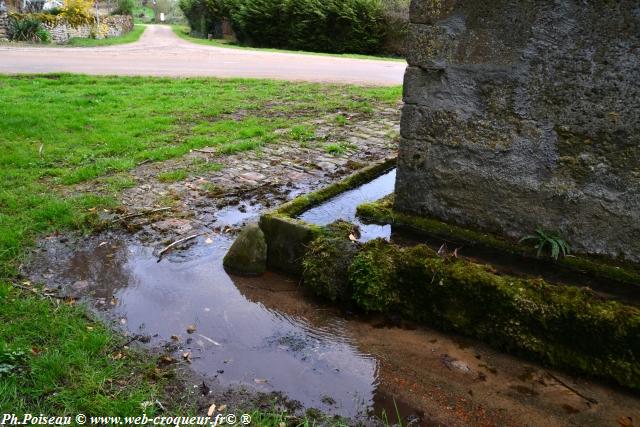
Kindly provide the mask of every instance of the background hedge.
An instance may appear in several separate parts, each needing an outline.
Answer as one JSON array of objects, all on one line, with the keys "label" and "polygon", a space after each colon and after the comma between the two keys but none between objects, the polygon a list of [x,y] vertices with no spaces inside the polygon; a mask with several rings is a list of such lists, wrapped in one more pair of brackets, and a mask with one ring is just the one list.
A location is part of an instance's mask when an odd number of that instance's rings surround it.
[{"label": "background hedge", "polygon": [[395,51],[389,53],[401,53],[406,23],[408,19],[408,0],[181,0],[180,5],[192,29],[201,35],[217,34],[220,19],[224,17],[230,20],[239,42],[253,46],[337,53],[359,53],[368,54],[383,53],[386,47]]}]

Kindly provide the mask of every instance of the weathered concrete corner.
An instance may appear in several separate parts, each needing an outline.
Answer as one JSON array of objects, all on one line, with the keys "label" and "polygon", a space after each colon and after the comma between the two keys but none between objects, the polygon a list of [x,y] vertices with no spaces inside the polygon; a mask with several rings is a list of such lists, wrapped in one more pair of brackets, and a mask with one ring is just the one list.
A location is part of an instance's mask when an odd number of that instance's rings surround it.
[{"label": "weathered concrete corner", "polygon": [[369,181],[395,166],[396,158],[387,158],[382,161],[364,168],[338,182],[311,193],[300,196],[284,204],[277,209],[261,216],[260,221],[260,226],[265,235],[268,248],[267,266],[271,268],[298,276],[302,276],[303,270],[302,262],[308,246],[322,231],[321,227],[306,223],[296,217],[305,211],[345,191],[352,189]]},{"label": "weathered concrete corner", "polygon": [[562,235],[576,252],[609,256],[640,263],[640,50],[640,9],[635,1],[604,2],[548,1],[458,1],[414,0],[411,9],[411,35],[408,42],[408,67],[406,71],[396,194],[396,210],[431,216],[456,224],[518,239],[539,227]]},{"label": "weathered concrete corner", "polygon": [[235,274],[256,276],[265,273],[267,262],[267,245],[264,234],[258,224],[248,224],[240,233],[225,256],[223,262],[225,269],[229,272]]},{"label": "weathered concrete corner", "polygon": [[275,269],[299,276],[302,272],[302,260],[305,253],[306,247],[314,238],[314,228],[309,225],[291,218],[280,216],[273,214],[262,215],[260,222],[260,226],[263,231],[268,243],[268,266]]}]

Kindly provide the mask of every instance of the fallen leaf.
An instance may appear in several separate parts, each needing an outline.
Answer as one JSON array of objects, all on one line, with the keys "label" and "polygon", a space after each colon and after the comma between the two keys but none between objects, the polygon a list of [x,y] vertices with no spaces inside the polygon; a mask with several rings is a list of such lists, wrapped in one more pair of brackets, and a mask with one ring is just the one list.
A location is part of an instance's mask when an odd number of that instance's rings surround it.
[{"label": "fallen leaf", "polygon": [[223,404],[219,406],[218,411],[221,412],[225,411],[227,407],[227,405]]},{"label": "fallen leaf", "polygon": [[159,361],[161,365],[166,365],[171,364],[176,362],[176,360],[174,357],[167,355],[165,355],[161,357]]},{"label": "fallen leaf", "polygon": [[184,360],[188,363],[191,363],[191,352],[187,351],[188,352],[183,352],[182,356]]},{"label": "fallen leaf", "polygon": [[188,325],[186,331],[188,332],[186,333],[193,334],[195,332],[196,332],[197,329],[195,324],[192,324]]},{"label": "fallen leaf", "polygon": [[279,425],[279,427],[286,427],[286,423],[284,422],[280,422]]},{"label": "fallen leaf", "polygon": [[107,245],[107,242],[102,242],[97,246],[100,247]]},{"label": "fallen leaf", "polygon": [[437,255],[440,256],[446,255],[447,250],[447,246],[446,243],[447,242],[443,243],[437,252]]},{"label": "fallen leaf", "polygon": [[625,416],[618,418],[617,422],[618,422],[619,425],[623,427],[634,427],[633,420],[631,417],[623,417]]},{"label": "fallen leaf", "polygon": [[212,403],[208,410],[207,414],[210,418],[212,416],[215,411],[216,407],[215,403]]},{"label": "fallen leaf", "polygon": [[175,341],[179,341],[180,339],[180,337],[176,335],[172,335],[171,338],[171,340]]}]

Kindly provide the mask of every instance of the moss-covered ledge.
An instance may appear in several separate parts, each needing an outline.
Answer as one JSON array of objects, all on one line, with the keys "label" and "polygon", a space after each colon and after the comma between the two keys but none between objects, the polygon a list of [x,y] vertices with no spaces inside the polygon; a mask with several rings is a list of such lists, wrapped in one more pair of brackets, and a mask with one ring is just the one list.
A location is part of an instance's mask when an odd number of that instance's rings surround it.
[{"label": "moss-covered ledge", "polygon": [[403,248],[380,239],[361,245],[350,241],[344,233],[325,233],[311,243],[304,261],[303,285],[318,295],[338,303],[354,305],[364,311],[394,314],[445,330],[477,338],[499,349],[540,361],[546,365],[613,381],[640,392],[640,309],[601,299],[590,290],[569,286],[553,286],[540,279],[524,279],[495,273],[490,266],[477,264],[447,256],[442,257],[425,245]]},{"label": "moss-covered ledge", "polygon": [[[360,205],[357,209],[357,216],[365,222],[380,224],[389,224],[400,229],[405,229],[432,237],[458,242],[471,246],[478,246],[519,256],[528,259],[536,258],[536,252],[533,248],[486,233],[476,231],[443,222],[436,219],[408,214],[394,210],[394,196],[390,195],[378,201]],[[544,260],[555,266],[588,274],[624,285],[640,287],[640,268],[624,262],[618,263],[596,257],[581,255],[573,255],[554,260],[550,258]]]},{"label": "moss-covered ledge", "polygon": [[371,165],[361,169],[338,182],[316,191],[298,197],[282,205],[273,212],[273,214],[290,217],[295,217],[315,206],[326,201],[339,194],[371,181],[386,172],[392,169],[396,166],[396,158],[392,157]]},{"label": "moss-covered ledge", "polygon": [[388,158],[382,161],[364,168],[338,182],[316,191],[300,196],[261,216],[260,225],[267,242],[267,264],[269,268],[278,270],[297,275],[302,275],[302,259],[309,243],[315,238],[322,234],[323,228],[295,218],[307,210],[334,197],[341,193],[366,183],[395,167],[396,158]]}]

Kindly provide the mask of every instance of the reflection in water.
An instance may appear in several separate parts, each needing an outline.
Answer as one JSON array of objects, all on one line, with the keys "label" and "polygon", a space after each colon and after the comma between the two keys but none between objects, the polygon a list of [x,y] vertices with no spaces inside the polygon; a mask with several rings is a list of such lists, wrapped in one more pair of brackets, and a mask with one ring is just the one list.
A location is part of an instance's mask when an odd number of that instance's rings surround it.
[{"label": "reflection in water", "polygon": [[343,193],[301,214],[299,218],[309,223],[320,225],[326,225],[340,219],[351,222],[359,226],[361,233],[360,241],[366,241],[380,237],[387,239],[391,236],[391,226],[387,225],[363,224],[356,216],[356,210],[358,205],[377,200],[392,193],[394,189],[396,172],[396,168],[361,186]]},{"label": "reflection in water", "polygon": [[[347,416],[362,414],[373,402],[377,365],[376,359],[359,352],[346,336],[343,323],[339,318],[332,318],[317,327],[311,326],[305,318],[279,313],[244,297],[222,267],[222,259],[230,242],[226,237],[219,237],[209,246],[202,241],[189,251],[187,261],[171,262],[171,256],[159,263],[150,248],[118,242],[79,252],[73,258],[65,275],[71,280],[88,280],[95,297],[106,298],[116,297],[117,303],[110,308],[116,317],[126,318],[126,327],[131,332],[152,335],[155,343],[169,341],[172,335],[181,336],[183,344],[192,351],[193,367],[197,372],[210,377],[215,376],[224,384],[250,384],[264,391],[280,391],[308,406]],[[198,330],[191,335],[186,333],[186,327],[194,323]]]}]

